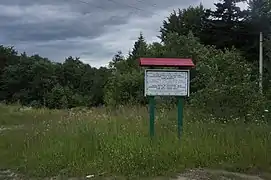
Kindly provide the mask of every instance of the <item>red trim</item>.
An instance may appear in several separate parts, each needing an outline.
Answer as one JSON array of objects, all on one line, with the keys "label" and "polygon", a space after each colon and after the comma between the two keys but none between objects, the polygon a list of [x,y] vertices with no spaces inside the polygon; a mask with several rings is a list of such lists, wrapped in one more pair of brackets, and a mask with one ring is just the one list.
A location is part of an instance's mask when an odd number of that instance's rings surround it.
[{"label": "red trim", "polygon": [[175,67],[191,67],[191,68],[195,66],[192,60],[193,59],[189,59],[171,58],[140,58],[140,66],[158,66]]}]

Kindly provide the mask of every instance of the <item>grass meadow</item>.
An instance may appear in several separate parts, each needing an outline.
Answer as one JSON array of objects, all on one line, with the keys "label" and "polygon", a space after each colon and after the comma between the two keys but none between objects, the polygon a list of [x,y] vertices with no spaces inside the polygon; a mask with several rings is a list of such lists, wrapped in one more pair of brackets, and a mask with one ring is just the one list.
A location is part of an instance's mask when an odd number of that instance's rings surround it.
[{"label": "grass meadow", "polygon": [[[149,136],[148,111],[145,107],[124,107],[113,110],[105,108],[99,108],[75,110],[60,110],[34,109],[22,110],[17,106],[8,106],[0,105],[0,141],[0,169],[10,169],[31,177],[51,177],[59,174],[72,177],[79,176],[85,176],[89,174],[103,174],[107,176],[141,177],[168,176],[186,169],[201,168],[223,169],[240,172],[256,172],[260,171],[271,172],[271,126],[258,122],[246,124],[238,120],[223,121],[212,118],[204,118],[191,110],[185,109],[182,139],[177,139],[177,110],[156,110],[155,137],[151,140]],[[2,130],[6,127],[11,129]]]}]

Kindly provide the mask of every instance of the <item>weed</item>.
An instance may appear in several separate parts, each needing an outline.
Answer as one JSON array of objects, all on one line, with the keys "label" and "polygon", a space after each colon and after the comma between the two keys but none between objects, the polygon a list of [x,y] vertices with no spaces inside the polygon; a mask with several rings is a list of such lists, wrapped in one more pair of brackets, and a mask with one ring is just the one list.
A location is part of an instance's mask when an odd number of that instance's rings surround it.
[{"label": "weed", "polygon": [[51,111],[46,109],[22,111],[15,111],[14,107],[0,106],[0,121],[2,125],[17,124],[23,125],[23,129],[18,129],[0,134],[0,168],[10,168],[31,176],[53,176],[61,174],[68,176],[84,176],[88,174],[95,174],[106,173],[134,177],[140,176],[145,177],[165,175],[188,168],[197,168],[201,167],[230,169],[236,171],[247,171],[251,169],[270,171],[271,155],[271,128],[265,124],[254,123],[246,124],[241,122],[229,123],[222,123],[213,119],[207,120],[193,117],[187,109],[184,119],[184,126],[181,140],[177,138],[176,111],[158,111],[156,121],[155,138],[150,140],[148,129],[148,116],[146,108],[139,108],[123,107],[123,109],[111,111],[105,108],[93,109],[81,111]]}]

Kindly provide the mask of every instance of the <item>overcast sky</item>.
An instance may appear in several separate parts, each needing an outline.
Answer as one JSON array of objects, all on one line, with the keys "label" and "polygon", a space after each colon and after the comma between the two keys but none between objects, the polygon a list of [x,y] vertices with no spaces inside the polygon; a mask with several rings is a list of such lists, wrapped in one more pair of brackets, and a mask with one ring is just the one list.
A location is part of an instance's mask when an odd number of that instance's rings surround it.
[{"label": "overcast sky", "polygon": [[107,65],[115,53],[120,50],[125,54],[131,49],[140,32],[142,32],[148,42],[158,41],[159,29],[163,21],[174,9],[187,7],[190,5],[198,5],[201,3],[207,8],[213,7],[214,0],[0,0],[0,44],[10,46],[14,46],[20,52],[24,51],[29,55],[38,54],[51,60],[61,62],[68,56],[76,56],[80,57],[82,61],[96,67]]}]

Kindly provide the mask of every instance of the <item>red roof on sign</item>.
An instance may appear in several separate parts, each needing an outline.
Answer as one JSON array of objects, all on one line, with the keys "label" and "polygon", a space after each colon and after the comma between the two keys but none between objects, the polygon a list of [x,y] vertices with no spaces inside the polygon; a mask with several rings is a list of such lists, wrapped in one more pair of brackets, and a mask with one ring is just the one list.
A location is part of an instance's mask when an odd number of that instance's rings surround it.
[{"label": "red roof on sign", "polygon": [[192,60],[193,59],[189,59],[171,58],[140,58],[140,66],[157,66],[174,67],[189,67],[191,68],[195,66]]}]

